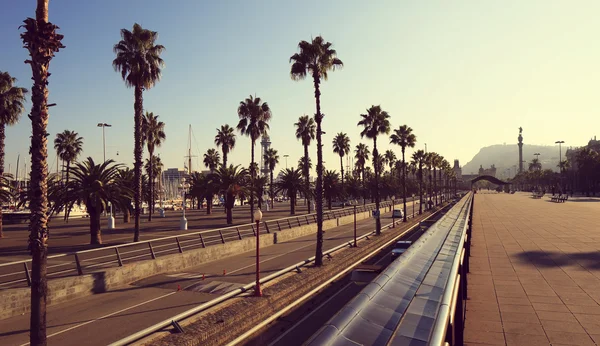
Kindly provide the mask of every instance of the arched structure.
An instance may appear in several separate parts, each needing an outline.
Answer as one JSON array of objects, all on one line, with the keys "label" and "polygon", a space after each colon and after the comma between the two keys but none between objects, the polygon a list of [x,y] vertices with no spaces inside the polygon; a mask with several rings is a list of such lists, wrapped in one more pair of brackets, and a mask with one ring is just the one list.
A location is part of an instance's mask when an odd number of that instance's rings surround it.
[{"label": "arched structure", "polygon": [[475,178],[470,181],[472,185],[477,182],[481,180],[486,180],[494,184],[499,185],[509,185],[512,183],[503,181],[495,177],[488,175],[482,175]]}]

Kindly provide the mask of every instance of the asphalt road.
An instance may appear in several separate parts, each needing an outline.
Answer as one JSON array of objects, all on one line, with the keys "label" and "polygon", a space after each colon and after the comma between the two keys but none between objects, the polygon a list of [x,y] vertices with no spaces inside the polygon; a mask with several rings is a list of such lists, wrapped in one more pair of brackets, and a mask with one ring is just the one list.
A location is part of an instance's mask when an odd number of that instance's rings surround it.
[{"label": "asphalt road", "polygon": [[[105,345],[118,340],[199,304],[215,298],[238,286],[236,284],[253,282],[254,276],[254,250],[239,255],[197,266],[180,273],[162,274],[142,280],[119,290],[74,300],[67,303],[48,307],[48,345]],[[314,255],[315,234],[267,247],[261,250],[261,272],[263,276],[289,266]],[[0,345],[24,345],[28,344],[29,314],[0,321]],[[328,249],[349,241],[353,234],[353,225],[349,224],[326,231],[323,249]],[[357,222],[357,231],[359,235],[371,232],[374,228],[374,219],[368,219]],[[391,223],[391,213],[382,214],[382,224]]]}]

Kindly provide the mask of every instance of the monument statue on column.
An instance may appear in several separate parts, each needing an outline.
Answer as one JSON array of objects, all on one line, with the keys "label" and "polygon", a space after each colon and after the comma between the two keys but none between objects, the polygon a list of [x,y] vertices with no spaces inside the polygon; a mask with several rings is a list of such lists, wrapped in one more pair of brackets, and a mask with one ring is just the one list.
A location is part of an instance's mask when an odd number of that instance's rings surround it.
[{"label": "monument statue on column", "polygon": [[523,145],[522,128],[523,127],[519,127],[518,145],[519,149],[519,173],[522,173],[523,171],[523,154],[522,149]]}]

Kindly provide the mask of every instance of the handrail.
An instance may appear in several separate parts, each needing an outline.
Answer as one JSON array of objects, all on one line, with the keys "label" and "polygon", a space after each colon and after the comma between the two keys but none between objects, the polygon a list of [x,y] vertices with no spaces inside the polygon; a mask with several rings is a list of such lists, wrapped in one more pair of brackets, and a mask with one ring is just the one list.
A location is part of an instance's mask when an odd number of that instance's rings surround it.
[{"label": "handrail", "polygon": [[[117,346],[126,345],[148,336],[170,325],[174,322],[177,322],[217,305],[224,301],[244,293],[254,287],[255,282],[251,282],[219,297],[188,310],[170,318],[164,320],[142,330],[110,344],[108,346]],[[263,284],[276,278],[291,272],[296,271],[300,268],[314,262],[316,256],[313,256],[260,279],[260,283]],[[344,243],[323,252],[323,256],[331,254],[341,249],[353,246],[353,240],[352,242]],[[386,225],[382,226],[381,230],[390,229],[395,224],[402,223],[402,220],[397,220]],[[418,227],[420,227],[420,224],[415,224],[400,234],[396,238],[400,237]],[[375,234],[375,230],[357,237],[357,241],[366,238]],[[432,217],[442,210],[441,209],[424,218],[426,220]]]},{"label": "handrail", "polygon": [[[71,271],[74,275],[83,275],[83,268],[95,268],[117,262],[122,266],[122,261],[117,259],[115,253],[120,249],[136,247],[144,247],[139,249],[133,249],[129,251],[122,251],[120,255],[126,262],[142,257],[154,257],[149,249],[152,245],[162,242],[173,240],[172,244],[168,243],[156,245],[156,247],[173,246],[174,252],[179,248],[180,253],[187,247],[204,247],[218,243],[237,240],[243,237],[254,236],[254,223],[239,225],[187,233],[130,243],[115,245],[92,249],[69,252],[48,256],[48,261],[73,256],[72,260],[55,265],[50,265],[50,267],[73,265],[73,269],[67,269],[55,272],[49,272],[48,276],[65,275]],[[293,228],[298,226],[316,223],[316,213],[300,215],[264,221],[265,230],[261,230],[261,234],[270,233],[269,229],[280,231]],[[353,214],[354,206],[324,212],[323,221],[334,219]],[[8,273],[3,273],[0,277],[15,276],[24,273],[23,264],[31,263],[31,259],[28,259],[0,264],[0,269],[11,266],[19,266],[19,270]],[[27,273],[20,279],[13,279],[9,281],[0,282],[0,286],[12,285],[25,282]],[[357,206],[357,212],[372,211],[375,207],[375,203]],[[176,241],[187,242],[193,240],[192,237],[196,237],[196,245],[177,246]],[[384,201],[380,203],[380,208],[392,207],[393,201]],[[101,254],[96,257],[81,258],[82,255]],[[141,254],[126,258],[124,255],[141,252]],[[235,232],[235,236],[231,236],[226,232]],[[165,252],[170,250],[162,250],[159,252]],[[84,261],[88,265],[81,265]]]}]

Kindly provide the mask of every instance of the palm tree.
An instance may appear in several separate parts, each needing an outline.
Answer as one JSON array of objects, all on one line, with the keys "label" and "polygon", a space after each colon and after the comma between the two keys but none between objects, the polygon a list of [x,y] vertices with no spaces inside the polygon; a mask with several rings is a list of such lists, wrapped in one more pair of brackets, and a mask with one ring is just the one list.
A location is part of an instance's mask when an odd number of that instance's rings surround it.
[{"label": "palm tree", "polygon": [[437,181],[437,169],[442,167],[441,166],[443,160],[444,160],[443,156],[442,156],[437,153],[432,153],[432,157],[433,177],[433,195],[435,199],[435,205],[438,205],[438,200]]},{"label": "palm tree", "polygon": [[344,191],[344,176],[343,157],[349,154],[350,150],[350,140],[346,133],[339,132],[334,138],[333,141],[333,152],[340,156],[341,179],[342,185],[342,191]]},{"label": "palm tree", "polygon": [[338,186],[339,176],[337,172],[331,170],[327,170],[324,174],[323,180],[324,196],[328,203],[328,209],[331,210],[332,208],[332,199],[336,194]]},{"label": "palm tree", "polygon": [[135,227],[134,242],[139,241],[139,223],[142,193],[142,186],[141,181],[142,171],[143,137],[142,125],[143,119],[143,91],[151,88],[161,79],[161,70],[165,65],[160,55],[164,50],[164,46],[155,44],[159,33],[142,28],[139,24],[135,23],[132,31],[121,29],[121,40],[113,47],[116,57],[112,63],[115,71],[120,72],[126,86],[134,88],[134,181]]},{"label": "palm tree", "polygon": [[[362,126],[365,128],[361,132],[361,138],[367,137],[368,138],[373,139],[374,148],[373,149],[373,164],[375,172],[374,178],[375,188],[375,198],[376,210],[379,210],[380,203],[379,186],[380,165],[378,161],[380,158],[377,147],[377,138],[379,134],[386,134],[390,132],[390,123],[389,121],[390,115],[379,106],[372,106],[368,109],[366,114],[361,114],[362,119],[358,122],[358,126]],[[376,219],[376,234],[379,235],[381,231],[381,222],[379,216]]]},{"label": "palm tree", "polygon": [[118,187],[123,188],[127,188],[130,194],[124,194],[119,197],[116,203],[116,205],[123,214],[123,223],[129,223],[131,214],[134,211],[132,207],[133,197],[132,191],[128,187],[133,186],[134,180],[134,172],[128,167],[121,169],[119,169],[115,178],[115,183]]},{"label": "palm tree", "polygon": [[391,150],[387,149],[383,156],[385,163],[387,163],[390,169],[390,172],[393,176],[393,166],[397,159],[395,153]]},{"label": "palm tree", "polygon": [[[25,112],[25,108],[24,104],[26,95],[28,91],[24,88],[14,86],[17,80],[8,73],[0,71],[0,177],[4,176],[5,141],[5,130],[7,125],[11,126],[15,124],[19,121],[21,114]],[[3,238],[2,211],[0,207],[0,238]]]},{"label": "palm tree", "polygon": [[207,150],[207,151],[203,156],[203,162],[206,168],[207,167],[211,172],[215,172],[218,167],[219,167],[220,163],[220,155],[219,153],[216,149],[212,148]]},{"label": "palm tree", "polygon": [[271,207],[274,208],[274,194],[273,177],[273,173],[275,168],[279,161],[278,151],[272,148],[269,148],[264,155],[264,159],[266,164],[269,169],[270,173],[270,177],[269,192],[271,200]]},{"label": "palm tree", "polygon": [[237,128],[241,133],[251,138],[251,152],[250,175],[251,188],[250,189],[250,212],[251,222],[254,222],[254,190],[253,192],[254,180],[257,172],[254,159],[254,149],[256,140],[261,136],[266,135],[269,128],[269,122],[272,116],[271,110],[268,104],[264,102],[258,97],[254,97],[251,95],[243,101],[240,102],[238,109],[238,115],[240,119]]},{"label": "palm tree", "polygon": [[297,194],[302,191],[306,188],[302,180],[301,169],[286,169],[280,171],[280,179],[275,183],[276,189],[276,193],[281,192],[286,195],[290,198],[290,214],[295,216],[295,210]]},{"label": "palm tree", "polygon": [[414,148],[416,141],[416,136],[412,132],[412,128],[406,125],[402,125],[397,129],[395,129],[393,134],[390,137],[390,143],[398,145],[401,147],[402,157],[402,167],[403,169],[402,174],[403,196],[403,212],[404,217],[403,221],[407,223],[406,196],[406,167],[405,152],[406,148]]},{"label": "palm tree", "polygon": [[[296,126],[296,130],[295,134],[297,139],[300,139],[304,148],[303,165],[303,175],[305,179],[305,188],[308,192],[310,186],[308,161],[307,157],[309,160],[308,147],[311,141],[315,139],[315,134],[316,126],[314,120],[308,116],[304,115],[299,117],[298,122],[293,125]],[[308,213],[311,213],[311,202],[308,195],[306,200],[308,204]]]},{"label": "palm tree", "polygon": [[215,174],[215,181],[219,182],[219,188],[225,197],[225,207],[227,216],[227,224],[233,224],[232,215],[232,211],[236,197],[246,193],[247,191],[244,185],[248,175],[248,171],[238,165],[236,166],[231,165],[228,167],[221,166]]},{"label": "palm tree", "polygon": [[356,165],[360,173],[362,178],[363,198],[363,204],[366,204],[366,198],[365,194],[366,190],[365,181],[365,165],[369,158],[370,150],[369,152],[368,146],[360,142],[355,149],[355,153]]},{"label": "palm tree", "polygon": [[23,21],[25,30],[20,36],[31,58],[24,62],[31,66],[34,84],[32,90],[32,107],[29,116],[31,120],[32,127],[30,151],[31,155],[31,162],[30,185],[31,195],[37,198],[30,200],[29,248],[32,254],[31,285],[30,341],[30,345],[46,345],[46,314],[47,280],[46,276],[47,268],[47,245],[48,235],[47,218],[48,198],[47,179],[48,175],[46,158],[47,152],[48,94],[49,63],[54,56],[63,46],[61,42],[63,35],[57,33],[57,26],[48,21],[48,8],[49,0],[37,0],[36,18],[28,18]]},{"label": "palm tree", "polygon": [[220,129],[217,129],[217,134],[214,140],[215,145],[221,146],[223,157],[223,166],[227,166],[227,158],[228,154],[235,146],[236,140],[236,136],[234,132],[234,128],[231,127],[227,124],[222,125]]},{"label": "palm tree", "polygon": [[[417,170],[417,175],[419,182],[419,196],[420,200],[419,207],[419,214],[422,214],[423,194],[423,167],[426,163],[427,157],[426,153],[422,150],[418,150],[412,154],[412,160],[413,160],[412,164]],[[414,199],[413,202],[414,204]]]},{"label": "palm tree", "polygon": [[426,192],[428,196],[429,201],[431,201],[432,191],[432,172],[433,164],[434,152],[427,152],[425,156],[425,164],[427,167],[428,175],[428,179],[427,190]]},{"label": "palm tree", "polygon": [[539,159],[536,158],[532,160],[533,161],[529,163],[529,170],[532,171],[540,171],[542,168],[541,161],[540,163]]},{"label": "palm tree", "polygon": [[328,80],[328,71],[332,71],[343,66],[343,62],[337,58],[337,52],[332,48],[332,44],[323,40],[322,36],[318,36],[310,42],[304,41],[299,42],[298,47],[301,52],[293,54],[289,59],[292,64],[290,74],[293,80],[301,80],[306,78],[309,73],[313,80],[316,109],[315,119],[317,126],[316,130],[317,150],[317,170],[316,193],[317,233],[317,238],[315,262],[316,266],[322,266],[323,220],[323,211],[322,200],[323,196],[322,185],[323,173],[322,144],[321,137],[322,133],[321,124],[324,115],[321,113],[320,96],[321,96],[320,87],[321,80]]},{"label": "palm tree", "polygon": [[[159,114],[155,115],[151,112],[146,112],[142,119],[142,142],[146,144],[149,155],[150,166],[153,166],[152,160],[155,158],[154,153],[155,148],[160,147],[166,138],[166,135],[164,131],[165,125],[163,122],[158,120]],[[154,180],[155,176],[161,173],[158,170],[158,174],[154,174],[153,170],[148,170],[148,188],[151,199],[149,201],[149,212],[148,221],[152,221],[152,214],[154,207],[155,200],[154,199],[155,194],[154,191]]]},{"label": "palm tree", "polygon": [[122,166],[114,163],[111,159],[97,165],[90,156],[85,161],[75,164],[73,171],[73,180],[70,187],[71,192],[66,198],[66,202],[69,207],[75,204],[85,204],[90,220],[90,244],[102,244],[101,231],[101,215],[103,211],[107,209],[108,203],[118,204],[120,196],[126,194],[130,194],[129,188],[124,186],[119,186],[115,183],[119,175],[119,170]]},{"label": "palm tree", "polygon": [[[66,185],[68,185],[69,181],[70,166],[82,152],[83,138],[79,136],[77,132],[68,130],[64,130],[62,133],[58,133],[54,141],[54,148],[57,152],[57,156],[66,164]],[[70,209],[66,209],[65,212],[64,220],[68,221]]]},{"label": "palm tree", "polygon": [[[147,200],[149,208],[149,212],[150,216],[154,209],[154,202],[157,196],[155,189],[155,183],[151,181],[150,177],[154,177],[159,176],[164,166],[159,156],[152,155],[145,161],[144,168],[148,177],[146,184],[147,196]],[[151,217],[149,217],[149,221],[151,221]]]}]

